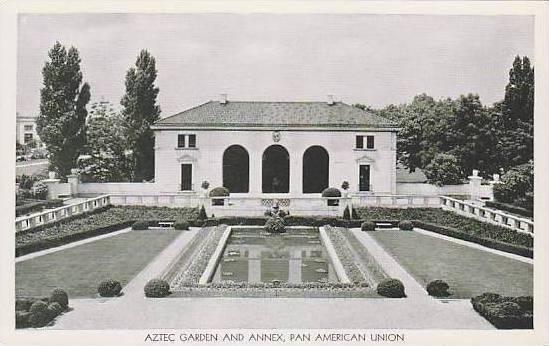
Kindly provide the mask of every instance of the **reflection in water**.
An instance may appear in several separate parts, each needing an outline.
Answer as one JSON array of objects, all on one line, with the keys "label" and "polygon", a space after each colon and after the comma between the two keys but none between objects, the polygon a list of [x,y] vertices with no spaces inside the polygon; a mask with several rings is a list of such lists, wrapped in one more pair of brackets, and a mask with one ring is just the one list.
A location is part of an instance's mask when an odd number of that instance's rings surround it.
[{"label": "reflection in water", "polygon": [[261,228],[233,228],[230,238],[214,275],[213,282],[287,282],[291,283],[314,282],[338,282],[337,277],[333,269],[328,256],[320,240],[318,230],[314,228],[300,229],[289,228],[286,234],[272,234],[264,232]]}]

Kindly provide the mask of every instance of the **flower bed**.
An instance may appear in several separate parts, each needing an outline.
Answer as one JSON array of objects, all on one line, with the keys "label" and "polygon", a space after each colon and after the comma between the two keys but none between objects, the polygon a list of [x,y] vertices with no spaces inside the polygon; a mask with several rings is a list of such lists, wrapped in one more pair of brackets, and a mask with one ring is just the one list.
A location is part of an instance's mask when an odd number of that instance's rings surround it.
[{"label": "flower bed", "polygon": [[195,219],[199,212],[194,208],[140,207],[105,207],[98,211],[94,211],[86,214],[77,215],[73,218],[60,220],[60,222],[53,224],[49,224],[32,229],[26,232],[16,232],[16,256],[18,256],[91,237],[116,231],[128,227],[137,220],[146,220],[150,219],[165,220],[174,220],[179,217],[184,217],[188,219]]},{"label": "flower bed", "polygon": [[334,228],[330,226],[324,226],[327,234],[330,239],[343,266],[350,280],[356,283],[366,283],[373,287],[387,276],[372,256],[348,229],[342,228]]},{"label": "flower bed", "polygon": [[500,242],[531,248],[533,248],[533,237],[528,234],[517,232],[513,230],[473,219],[464,217],[451,212],[435,208],[411,208],[407,209],[389,208],[357,208],[359,215],[363,218],[373,220],[379,219],[404,220],[412,220],[415,225],[418,221],[424,224],[432,224],[459,230],[460,233],[466,234],[480,238],[489,239]]}]

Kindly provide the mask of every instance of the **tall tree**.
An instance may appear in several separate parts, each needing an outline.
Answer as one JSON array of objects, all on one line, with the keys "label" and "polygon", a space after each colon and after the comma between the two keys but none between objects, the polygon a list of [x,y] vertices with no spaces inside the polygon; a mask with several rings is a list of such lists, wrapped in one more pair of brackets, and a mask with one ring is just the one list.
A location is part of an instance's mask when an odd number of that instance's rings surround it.
[{"label": "tall tree", "polygon": [[73,47],[68,50],[57,41],[48,54],[50,60],[46,62],[42,70],[43,78],[43,86],[41,90],[40,107],[40,113],[37,119],[37,131],[41,139],[45,144],[50,154],[50,166],[58,173],[60,177],[64,177],[70,173],[71,168],[75,168],[77,160],[86,142],[85,133],[85,126],[87,114],[86,106],[90,99],[90,86],[86,83],[82,84],[82,73],[80,69],[81,60],[77,49]]},{"label": "tall tree", "polygon": [[120,114],[114,111],[111,103],[103,101],[98,103],[93,103],[88,117],[86,134],[87,140],[86,151],[86,155],[80,157],[79,164],[83,180],[87,181],[104,182],[116,182],[129,181],[130,173],[129,161],[127,155],[127,145],[124,133],[123,119]]},{"label": "tall tree", "polygon": [[514,60],[513,65],[509,73],[509,82],[505,89],[505,95],[504,99],[501,103],[497,103],[494,108],[497,115],[497,126],[499,131],[498,138],[499,136],[498,150],[502,154],[501,167],[505,169],[521,164],[526,163],[533,158],[534,105],[534,70],[531,66],[530,61],[526,56],[522,58],[518,55]]},{"label": "tall tree", "polygon": [[125,84],[126,88],[126,92],[121,101],[123,107],[122,112],[125,122],[127,139],[132,152],[132,169],[131,180],[136,181],[149,180],[154,177],[154,135],[150,127],[160,116],[160,107],[156,104],[156,100],[159,90],[154,84],[157,74],[154,57],[146,50],[142,50],[136,60],[135,67],[131,67],[127,72]]}]

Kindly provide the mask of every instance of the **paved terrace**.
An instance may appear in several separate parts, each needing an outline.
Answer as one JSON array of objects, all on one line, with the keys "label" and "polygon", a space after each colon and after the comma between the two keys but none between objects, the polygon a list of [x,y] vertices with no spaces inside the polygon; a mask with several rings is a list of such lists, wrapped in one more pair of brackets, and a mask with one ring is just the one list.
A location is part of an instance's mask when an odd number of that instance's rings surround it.
[{"label": "paved terrace", "polygon": [[428,297],[422,287],[409,275],[370,237],[364,233],[355,231],[362,243],[380,259],[380,263],[386,271],[401,278],[406,286],[408,298],[402,299],[378,299],[342,298],[330,299],[312,298],[308,299],[298,298],[145,298],[143,292],[144,285],[150,278],[159,277],[168,265],[196,234],[196,229],[179,236],[124,288],[124,295],[118,298],[76,299],[69,300],[73,310],[59,317],[55,324],[47,329],[138,329],[161,328],[215,329],[232,328],[387,328],[414,329],[493,329],[493,327],[473,310],[468,300],[449,300],[445,302]]}]

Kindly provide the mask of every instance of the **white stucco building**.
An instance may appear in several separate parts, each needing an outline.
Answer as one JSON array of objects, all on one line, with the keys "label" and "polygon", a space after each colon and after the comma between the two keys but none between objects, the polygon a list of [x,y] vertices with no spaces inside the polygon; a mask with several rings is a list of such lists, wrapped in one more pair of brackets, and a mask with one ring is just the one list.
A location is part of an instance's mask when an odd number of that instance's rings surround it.
[{"label": "white stucco building", "polygon": [[396,143],[397,129],[394,124],[383,118],[344,103],[331,101],[323,102],[284,102],[232,101],[222,97],[220,101],[210,101],[158,121],[153,127],[155,134],[155,180],[158,192],[201,191],[202,181],[208,181],[211,187],[226,186],[232,195],[261,196],[283,195],[287,197],[319,194],[327,187],[336,187],[340,189],[343,181],[349,181],[351,194],[396,194]]},{"label": "white stucco building", "polygon": [[42,145],[36,129],[36,117],[30,116],[22,116],[17,113],[16,116],[16,140],[19,144],[24,145],[34,142],[38,148]]}]

